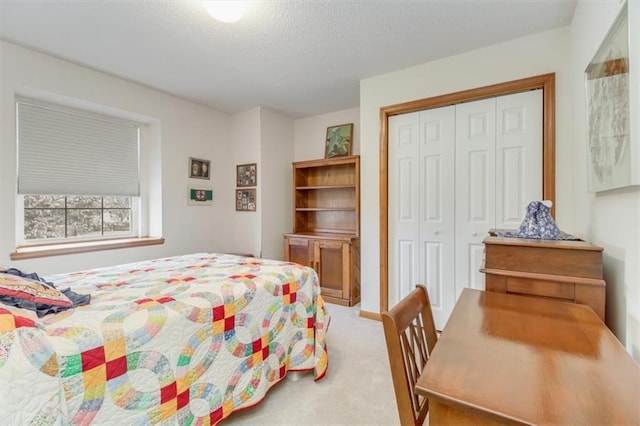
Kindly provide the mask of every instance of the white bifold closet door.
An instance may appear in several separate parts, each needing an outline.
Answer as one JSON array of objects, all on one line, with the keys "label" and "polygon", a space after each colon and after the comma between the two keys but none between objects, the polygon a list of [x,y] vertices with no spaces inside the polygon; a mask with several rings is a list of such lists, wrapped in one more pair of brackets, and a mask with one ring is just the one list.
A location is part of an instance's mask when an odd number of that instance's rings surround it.
[{"label": "white bifold closet door", "polygon": [[479,271],[483,261],[483,241],[491,228],[514,229],[520,225],[528,203],[542,198],[542,90],[536,90],[389,117],[389,182],[388,199],[389,211],[389,305],[393,306],[420,282],[428,287],[437,328],[443,328],[458,297],[464,287],[484,289],[484,276]]}]

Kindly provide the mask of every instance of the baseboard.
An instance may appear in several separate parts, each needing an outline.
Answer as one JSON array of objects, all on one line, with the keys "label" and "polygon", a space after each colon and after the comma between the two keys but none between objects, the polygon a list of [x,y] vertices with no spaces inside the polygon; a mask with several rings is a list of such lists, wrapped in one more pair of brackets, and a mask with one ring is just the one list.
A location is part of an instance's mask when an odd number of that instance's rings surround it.
[{"label": "baseboard", "polygon": [[381,321],[381,316],[379,313],[371,312],[360,310],[359,316],[363,318],[374,320]]}]

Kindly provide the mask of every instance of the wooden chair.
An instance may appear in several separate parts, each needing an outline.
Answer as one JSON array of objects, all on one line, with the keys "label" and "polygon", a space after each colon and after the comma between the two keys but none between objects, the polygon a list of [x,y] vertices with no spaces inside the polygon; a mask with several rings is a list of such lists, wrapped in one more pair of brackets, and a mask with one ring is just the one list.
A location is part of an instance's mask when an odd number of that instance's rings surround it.
[{"label": "wooden chair", "polygon": [[417,285],[413,291],[388,311],[382,313],[382,318],[387,349],[401,425],[408,426],[422,425],[428,413],[428,399],[417,395],[414,391],[415,385],[437,341],[437,336],[431,306],[426,288],[422,285]]}]

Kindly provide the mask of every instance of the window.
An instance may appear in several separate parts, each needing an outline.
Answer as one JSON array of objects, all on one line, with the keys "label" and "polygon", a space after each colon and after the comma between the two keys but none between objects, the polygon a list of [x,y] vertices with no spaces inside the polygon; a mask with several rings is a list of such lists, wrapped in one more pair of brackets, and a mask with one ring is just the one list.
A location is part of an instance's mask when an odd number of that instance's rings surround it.
[{"label": "window", "polygon": [[55,239],[80,238],[93,238],[128,236],[132,236],[134,232],[132,197],[120,196],[80,196],[58,195],[24,195],[24,242],[32,242]]},{"label": "window", "polygon": [[20,245],[56,241],[94,240],[122,237],[138,237],[140,196],[139,181],[140,131],[137,123],[110,116],[31,99],[19,98],[17,102],[18,134],[18,214],[19,222],[17,240]]}]

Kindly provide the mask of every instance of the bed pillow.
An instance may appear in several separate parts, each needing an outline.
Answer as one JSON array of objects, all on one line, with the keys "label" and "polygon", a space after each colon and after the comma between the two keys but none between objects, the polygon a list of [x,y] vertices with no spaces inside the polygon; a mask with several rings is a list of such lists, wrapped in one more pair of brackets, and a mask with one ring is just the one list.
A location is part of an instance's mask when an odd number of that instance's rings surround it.
[{"label": "bed pillow", "polygon": [[36,304],[40,304],[64,307],[71,307],[73,302],[67,297],[54,287],[41,282],[11,274],[4,273],[0,273],[0,297],[7,296],[30,301]]}]

